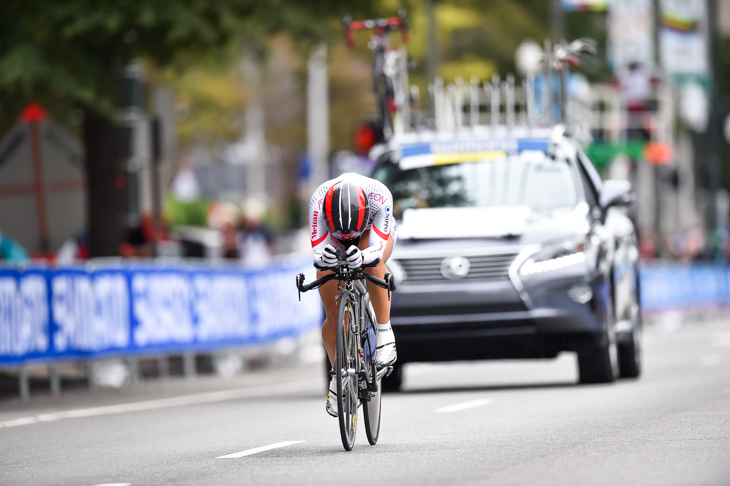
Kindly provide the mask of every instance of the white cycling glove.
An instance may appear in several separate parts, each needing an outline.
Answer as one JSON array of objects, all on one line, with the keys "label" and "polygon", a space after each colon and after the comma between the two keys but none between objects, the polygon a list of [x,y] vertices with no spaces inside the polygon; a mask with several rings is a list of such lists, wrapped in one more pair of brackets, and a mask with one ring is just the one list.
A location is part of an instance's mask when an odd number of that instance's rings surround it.
[{"label": "white cycling glove", "polygon": [[336,266],[338,261],[337,257],[336,250],[331,244],[327,244],[320,255],[320,259],[323,266],[328,267],[332,267]]},{"label": "white cycling glove", "polygon": [[363,261],[363,257],[362,253],[359,248],[353,245],[346,251],[346,260],[349,268],[353,269],[358,268],[362,265]]}]

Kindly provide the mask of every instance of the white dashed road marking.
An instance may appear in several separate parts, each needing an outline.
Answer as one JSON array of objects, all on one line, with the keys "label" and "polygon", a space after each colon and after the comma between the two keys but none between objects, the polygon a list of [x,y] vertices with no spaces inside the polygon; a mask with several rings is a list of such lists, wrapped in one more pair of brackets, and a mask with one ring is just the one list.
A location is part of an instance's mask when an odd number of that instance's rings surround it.
[{"label": "white dashed road marking", "polygon": [[14,427],[73,418],[81,418],[169,408],[190,405],[219,402],[245,398],[285,394],[298,391],[311,390],[318,386],[320,380],[307,380],[290,382],[278,384],[219,391],[161,399],[115,405],[65,411],[26,417],[0,422],[0,428],[7,427]]},{"label": "white dashed road marking", "polygon": [[304,442],[305,441],[285,441],[264,446],[256,448],[246,450],[222,456],[216,457],[218,459],[232,459],[244,457],[274,449],[288,446]]},{"label": "white dashed road marking", "polygon": [[448,413],[460,411],[490,404],[493,401],[490,399],[478,399],[447,406],[435,409],[435,412],[440,413]]},{"label": "white dashed road marking", "polygon": [[424,364],[420,363],[408,368],[407,373],[408,376],[416,376],[435,372],[442,371],[447,368],[448,365],[444,365]]}]

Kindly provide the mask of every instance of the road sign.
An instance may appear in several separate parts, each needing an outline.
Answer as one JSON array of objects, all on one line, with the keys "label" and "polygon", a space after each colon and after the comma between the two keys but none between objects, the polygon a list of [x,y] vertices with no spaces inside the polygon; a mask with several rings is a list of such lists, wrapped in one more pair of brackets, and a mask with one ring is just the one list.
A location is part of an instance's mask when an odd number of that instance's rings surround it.
[{"label": "road sign", "polygon": [[64,129],[53,121],[39,104],[31,103],[21,114],[19,120],[0,141],[0,229],[19,242],[31,253],[45,253],[58,249],[67,239],[76,235],[85,225],[86,204],[85,200],[84,155],[81,144]]}]

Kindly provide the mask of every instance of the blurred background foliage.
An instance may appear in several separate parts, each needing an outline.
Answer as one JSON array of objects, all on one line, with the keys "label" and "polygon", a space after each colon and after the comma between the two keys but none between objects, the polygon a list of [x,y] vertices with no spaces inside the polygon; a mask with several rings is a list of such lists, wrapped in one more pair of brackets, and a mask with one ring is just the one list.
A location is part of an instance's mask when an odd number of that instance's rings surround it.
[{"label": "blurred background foliage", "polygon": [[210,70],[216,58],[232,59],[224,55],[231,45],[246,43],[250,49],[257,49],[264,39],[276,32],[286,31],[302,50],[332,35],[329,19],[340,17],[347,11],[368,12],[353,1],[317,0],[274,0],[263,2],[255,0],[224,0],[212,2],[204,0],[150,0],[135,2],[116,0],[97,2],[90,0],[65,0],[61,3],[41,0],[4,0],[0,6],[0,101],[3,105],[0,114],[0,130],[31,99],[39,100],[59,116],[66,118],[78,105],[112,116],[115,112],[115,76],[131,59],[142,58],[159,67],[176,67],[183,70],[192,67]]},{"label": "blurred background foliage", "polygon": [[170,227],[185,226],[190,226],[207,227],[207,217],[209,202],[202,198],[187,202],[181,201],[169,195],[165,202],[165,214],[167,223]]},{"label": "blurred background foliage", "polygon": [[[401,7],[408,12],[411,38],[407,48],[414,65],[410,81],[418,86],[426,105],[429,65],[448,82],[460,76],[468,81],[473,75],[485,82],[495,74],[502,76],[514,71],[514,51],[525,38],[539,41],[550,36],[550,0],[375,0],[367,3],[350,0],[216,0],[146,0],[142,2],[74,0],[51,2],[40,0],[4,0],[0,6],[0,134],[14,123],[23,106],[32,99],[42,102],[55,117],[81,135],[80,121],[86,108],[113,116],[115,112],[114,76],[133,58],[144,58],[149,84],[172,84],[176,95],[177,135],[180,149],[197,145],[213,146],[239,139],[243,131],[243,113],[253,96],[263,100],[267,140],[282,147],[284,157],[293,168],[306,144],[306,117],[305,94],[307,56],[318,42],[328,43],[330,114],[330,145],[332,150],[352,149],[352,130],[374,112],[367,31],[355,33],[356,49],[348,52],[342,39],[341,19],[346,13],[358,18],[394,15]],[[582,70],[591,81],[604,81],[611,76],[605,61],[607,14],[599,12],[576,12],[565,15],[566,38],[590,36],[599,40],[600,57],[586,60]],[[262,76],[258,87],[247,82],[241,60],[247,55],[260,65]],[[720,48],[722,66],[730,66],[729,49]],[[429,51],[429,33],[433,27],[436,50]],[[403,42],[395,32],[390,37],[395,48]],[[725,81],[720,90],[730,92]],[[430,8],[435,22],[429,20]]]},{"label": "blurred background foliage", "polygon": [[[323,0],[225,0],[214,2],[195,0],[129,2],[110,0],[98,5],[90,0],[69,0],[49,3],[41,0],[5,0],[0,10],[0,130],[8,127],[29,99],[38,99],[66,124],[76,128],[83,113],[78,108],[92,108],[112,116],[115,104],[112,74],[136,56],[145,59],[151,83],[167,83],[175,87],[178,117],[177,134],[182,147],[195,144],[213,145],[241,137],[243,112],[249,97],[262,94],[247,86],[240,66],[243,55],[253,56],[263,67],[265,91],[278,73],[268,69],[275,56],[288,58],[292,67],[286,74],[291,79],[292,96],[302,96],[306,79],[306,57],[316,43],[325,41],[329,44],[332,150],[350,148],[353,127],[374,110],[370,87],[369,33],[357,32],[355,52],[346,51],[341,36],[341,18],[345,13],[357,18],[394,15],[400,7],[408,11],[411,37],[407,48],[415,66],[410,79],[426,94],[428,63],[436,64],[436,72],[447,81],[475,76],[482,80],[514,71],[514,51],[526,37],[539,41],[549,35],[549,2],[545,0],[378,0],[370,2]],[[273,142],[304,146],[304,106],[294,119],[267,124],[267,136]],[[569,15],[565,25],[570,38],[598,32],[605,46],[605,14],[583,13]],[[438,52],[429,52],[428,34],[433,26]],[[395,48],[401,43],[399,34],[390,34]],[[429,8],[433,8],[435,25],[429,24]]]},{"label": "blurred background foliage", "polygon": [[[257,55],[263,66],[265,91],[272,76],[267,65],[278,56],[292,57],[294,66],[292,73],[296,90],[281,94],[277,101],[289,98],[285,105],[298,104],[294,97],[303,95],[306,79],[306,55],[317,40],[327,40],[329,47],[330,144],[332,150],[351,149],[353,129],[374,112],[374,98],[371,92],[371,54],[368,46],[369,32],[355,32],[355,50],[347,51],[341,36],[341,17],[344,12],[356,19],[366,16],[393,16],[400,8],[407,9],[410,27],[410,41],[406,47],[415,67],[410,82],[419,86],[422,96],[426,97],[428,62],[437,63],[437,72],[447,81],[453,81],[458,75],[468,80],[474,75],[484,82],[496,74],[504,75],[514,71],[514,51],[525,38],[541,39],[549,35],[549,2],[542,0],[459,0],[447,2],[431,1],[434,12],[438,52],[429,52],[428,34],[430,27],[428,16],[429,0],[380,0],[359,6],[354,2],[342,2],[317,22],[319,31],[295,21],[299,30],[285,32],[290,44],[283,46],[281,36],[260,38],[255,41]],[[183,144],[199,141],[229,141],[238,137],[242,128],[240,116],[251,94],[238,87],[243,81],[240,70],[240,59],[249,45],[240,40],[231,51],[239,54],[229,56],[227,66],[198,63],[174,70],[175,74],[167,76],[176,88],[179,112],[178,137]],[[294,144],[302,151],[305,143],[305,107],[301,106],[300,116],[283,123],[271,123],[268,117],[275,111],[269,105],[265,112],[268,139],[272,142]],[[390,38],[392,46],[398,48],[402,42],[399,33],[391,33]],[[201,81],[208,81],[211,86],[201,87]]]}]

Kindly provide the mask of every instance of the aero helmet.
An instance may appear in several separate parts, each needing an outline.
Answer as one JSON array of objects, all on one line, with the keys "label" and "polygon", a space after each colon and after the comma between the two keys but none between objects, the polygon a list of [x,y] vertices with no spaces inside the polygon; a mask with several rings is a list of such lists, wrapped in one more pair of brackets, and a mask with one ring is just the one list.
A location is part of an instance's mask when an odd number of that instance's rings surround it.
[{"label": "aero helmet", "polygon": [[333,185],[328,191],[324,200],[323,207],[325,226],[332,236],[341,240],[349,240],[359,237],[365,229],[369,221],[370,211],[368,200],[362,188],[353,182],[341,181]]}]

